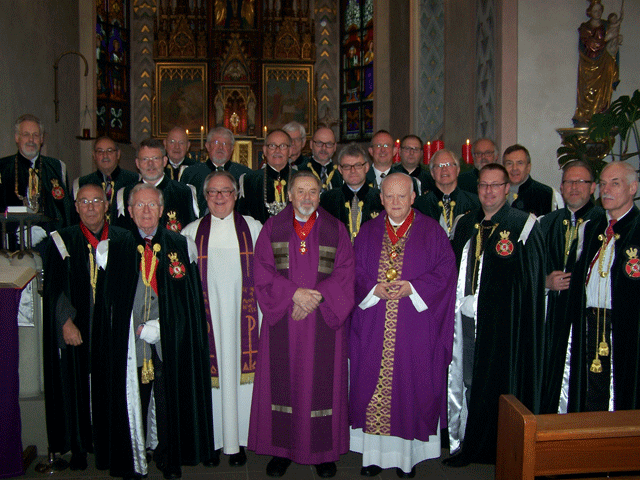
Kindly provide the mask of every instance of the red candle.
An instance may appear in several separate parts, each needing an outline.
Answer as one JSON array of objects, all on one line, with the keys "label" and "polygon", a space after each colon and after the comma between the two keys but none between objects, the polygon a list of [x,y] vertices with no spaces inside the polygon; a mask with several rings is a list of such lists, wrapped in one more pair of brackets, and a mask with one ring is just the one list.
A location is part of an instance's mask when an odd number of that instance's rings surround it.
[{"label": "red candle", "polygon": [[435,140],[437,141],[433,142],[432,152],[434,153],[438,151],[439,150],[444,149],[444,145],[443,141],[439,140]]},{"label": "red candle", "polygon": [[393,161],[394,165],[396,163],[400,163],[400,153],[399,155],[400,147],[400,141],[398,138],[395,143],[395,147],[396,153],[394,154]]},{"label": "red candle", "polygon": [[429,140],[423,147],[424,152],[423,155],[423,162],[425,165],[429,164],[431,158],[433,154],[432,149],[431,143]]},{"label": "red candle", "polygon": [[462,149],[462,157],[465,163],[468,164],[473,164],[473,160],[471,150],[471,146],[470,141],[471,140],[467,139],[466,144],[463,144]]}]

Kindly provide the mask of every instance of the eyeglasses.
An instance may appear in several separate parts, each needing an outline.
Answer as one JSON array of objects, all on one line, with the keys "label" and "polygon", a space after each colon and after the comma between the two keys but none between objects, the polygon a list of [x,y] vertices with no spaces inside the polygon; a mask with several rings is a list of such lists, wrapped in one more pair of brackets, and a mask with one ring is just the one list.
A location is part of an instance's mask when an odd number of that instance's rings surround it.
[{"label": "eyeglasses", "polygon": [[444,168],[448,167],[457,166],[455,163],[447,162],[445,163],[443,163],[433,164],[433,168]]},{"label": "eyeglasses", "polygon": [[227,142],[216,140],[211,140],[213,141],[209,141],[208,143],[215,146],[220,146],[225,147],[233,145],[230,143],[232,142]]},{"label": "eyeglasses", "polygon": [[176,145],[176,144],[180,146],[184,146],[189,142],[185,141],[181,141],[183,140],[178,141],[174,139],[170,140],[167,142],[172,146]]},{"label": "eyeglasses", "polygon": [[117,151],[118,150],[113,148],[112,148],[105,149],[96,149],[94,150],[97,155],[103,155],[105,154],[110,155]]},{"label": "eyeglasses", "polygon": [[138,160],[142,163],[150,162],[154,162],[163,160],[163,157],[161,156],[156,156],[152,157],[145,157]]},{"label": "eyeglasses", "polygon": [[409,153],[417,153],[421,151],[422,149],[423,148],[415,147],[406,147],[402,146],[401,149],[402,150]]},{"label": "eyeglasses", "polygon": [[279,149],[281,151],[283,151],[291,147],[290,146],[290,145],[285,143],[277,145],[278,144],[268,144],[266,145],[269,151],[274,151],[277,149]]},{"label": "eyeglasses", "polygon": [[141,202],[139,202],[135,204],[134,203],[133,207],[138,210],[143,210],[146,206],[150,209],[153,209],[161,207],[158,203],[154,202],[145,203]]},{"label": "eyeglasses", "polygon": [[573,187],[587,185],[588,185],[594,182],[590,180],[586,180],[581,179],[577,180],[565,180],[561,181],[562,185]]},{"label": "eyeglasses", "polygon": [[363,170],[366,164],[366,162],[362,162],[364,163],[359,163],[351,165],[340,165],[340,168],[348,172],[353,170],[358,171],[359,171]]},{"label": "eyeglasses", "polygon": [[222,190],[210,189],[206,191],[207,195],[211,197],[215,197],[219,195],[221,195],[225,198],[229,198],[232,193],[235,193],[235,190],[227,190],[229,189]]},{"label": "eyeglasses", "polygon": [[314,144],[318,147],[321,148],[325,147],[329,149],[333,148],[335,146],[335,142],[325,142],[313,140]]},{"label": "eyeglasses", "polygon": [[372,148],[390,148],[394,145],[385,143],[383,144],[371,144]]},{"label": "eyeglasses", "polygon": [[496,183],[492,184],[482,183],[478,183],[478,190],[490,190],[495,191],[507,184],[509,183],[506,182],[502,183]]},{"label": "eyeglasses", "polygon": [[93,204],[94,206],[98,206],[103,203],[104,203],[105,200],[101,198],[97,197],[93,199],[82,198],[76,200],[77,203],[82,206],[88,206],[89,204]]},{"label": "eyeglasses", "polygon": [[492,151],[477,152],[473,152],[473,156],[480,157],[489,157],[494,155],[495,154],[495,150],[490,150]]}]

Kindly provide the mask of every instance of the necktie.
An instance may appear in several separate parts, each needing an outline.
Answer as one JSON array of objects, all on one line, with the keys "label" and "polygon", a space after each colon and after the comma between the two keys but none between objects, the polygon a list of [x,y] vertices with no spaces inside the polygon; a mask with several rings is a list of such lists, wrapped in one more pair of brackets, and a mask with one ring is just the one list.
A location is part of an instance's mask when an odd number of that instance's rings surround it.
[{"label": "necktie", "polygon": [[351,202],[351,212],[350,210],[351,218],[351,223],[353,226],[354,231],[358,231],[359,224],[358,226],[357,222],[359,211],[358,201],[358,196],[354,194],[353,198]]},{"label": "necktie", "polygon": [[614,235],[613,226],[617,223],[617,219],[611,219],[605,232],[607,240],[607,242],[611,240],[612,239]]},{"label": "necktie", "polygon": [[112,177],[109,175],[107,175],[105,185],[105,193],[108,201],[111,202],[112,199],[113,189]]},{"label": "necktie", "polygon": [[321,169],[321,176],[320,174],[322,184],[324,185],[326,184],[327,176],[327,169],[325,165],[323,165]]},{"label": "necktie", "polygon": [[442,199],[444,208],[445,216],[447,223],[450,216],[451,210],[451,200],[449,195],[445,194]]}]

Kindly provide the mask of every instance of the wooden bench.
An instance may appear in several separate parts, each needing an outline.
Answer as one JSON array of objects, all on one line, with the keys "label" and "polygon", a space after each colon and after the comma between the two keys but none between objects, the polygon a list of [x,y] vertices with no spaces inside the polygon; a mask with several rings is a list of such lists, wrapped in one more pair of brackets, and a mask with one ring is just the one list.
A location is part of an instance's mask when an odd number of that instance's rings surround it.
[{"label": "wooden bench", "polygon": [[608,472],[640,471],[640,411],[592,412],[561,414],[533,415],[514,395],[502,395],[499,400],[497,455],[495,475],[496,480],[509,480],[520,479],[533,480],[537,476]]}]

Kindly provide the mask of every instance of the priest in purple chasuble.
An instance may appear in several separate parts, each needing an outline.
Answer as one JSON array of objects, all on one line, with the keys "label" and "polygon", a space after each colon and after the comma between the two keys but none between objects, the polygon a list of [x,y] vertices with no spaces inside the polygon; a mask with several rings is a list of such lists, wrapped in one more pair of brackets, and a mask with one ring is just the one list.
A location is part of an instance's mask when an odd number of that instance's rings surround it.
[{"label": "priest in purple chasuble", "polygon": [[249,449],[275,457],[267,465],[268,476],[282,476],[291,462],[316,465],[319,476],[327,478],[336,474],[335,462],[349,449],[347,409],[347,320],[354,305],[354,259],[350,238],[343,224],[319,207],[320,184],[312,173],[302,171],[293,176],[289,196],[290,204],[280,213],[266,222],[257,241],[255,252],[255,285],[258,302],[263,315],[260,338],[249,434]]},{"label": "priest in purple chasuble", "polygon": [[454,325],[455,284],[457,276],[454,254],[445,232],[436,221],[410,208],[415,197],[410,176],[397,172],[383,179],[381,199],[387,213],[363,224],[355,242],[356,266],[356,304],[350,326],[350,396],[351,450],[363,453],[362,476],[377,476],[383,468],[395,468],[399,478],[415,476],[415,465],[423,460],[440,456],[440,429],[445,428],[447,420],[446,399],[447,368],[451,359]]},{"label": "priest in purple chasuble", "polygon": [[247,444],[253,385],[258,349],[259,319],[260,315],[255,298],[253,276],[253,258],[254,246],[262,226],[260,222],[248,216],[242,216],[234,211],[238,190],[237,183],[232,174],[226,171],[215,171],[207,176],[203,183],[203,194],[206,199],[209,213],[186,227],[181,233],[194,240],[198,250],[198,264],[203,287],[209,339],[213,407],[214,437],[216,452],[211,465],[219,463],[220,449],[229,456],[230,466],[242,466],[247,462],[244,448]]}]

